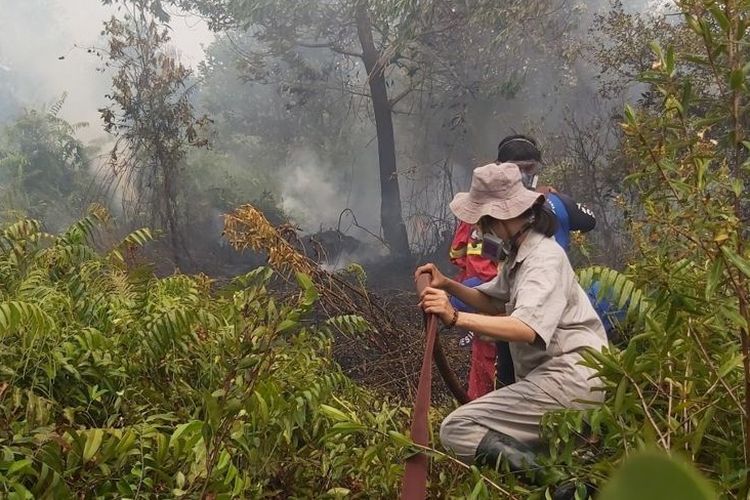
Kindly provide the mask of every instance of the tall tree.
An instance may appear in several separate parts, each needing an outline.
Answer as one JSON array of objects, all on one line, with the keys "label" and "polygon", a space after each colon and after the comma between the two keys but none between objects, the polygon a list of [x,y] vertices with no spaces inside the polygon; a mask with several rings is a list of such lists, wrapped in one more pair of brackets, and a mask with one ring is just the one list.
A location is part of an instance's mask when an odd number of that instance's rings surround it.
[{"label": "tall tree", "polygon": [[112,92],[107,96],[112,104],[100,110],[106,131],[115,136],[116,140],[110,156],[113,182],[124,182],[126,199],[133,202],[130,208],[137,214],[148,214],[150,222],[166,232],[175,263],[180,264],[186,251],[182,239],[178,198],[184,157],[188,146],[203,146],[207,142],[198,136],[197,128],[205,122],[205,118],[196,118],[190,100],[190,70],[178,62],[169,45],[170,39],[167,28],[158,21],[168,19],[157,0],[119,0],[125,12],[122,20],[114,17],[104,24],[104,32],[109,38],[106,56],[108,65],[115,68]]},{"label": "tall tree", "polygon": [[367,72],[377,134],[380,171],[381,201],[381,222],[385,239],[395,251],[408,252],[408,242],[406,230],[402,215],[400,190],[397,171],[395,141],[392,112],[394,103],[389,100],[383,56],[374,43],[369,4],[367,0],[357,3],[355,16],[358,39],[362,49],[361,56]]},{"label": "tall tree", "polygon": [[[171,0],[182,7],[196,10],[210,19],[213,28],[218,30],[247,29],[258,40],[258,50],[244,54],[249,77],[269,83],[281,83],[274,63],[280,57],[314,59],[323,51],[339,60],[341,65],[351,69],[342,73],[342,87],[369,100],[377,135],[381,197],[381,223],[384,239],[396,255],[407,255],[410,250],[402,209],[393,118],[396,113],[409,112],[397,106],[420,100],[407,98],[429,92],[433,82],[443,88],[452,88],[463,95],[475,95],[479,79],[489,74],[497,76],[499,66],[486,71],[489,64],[467,81],[464,61],[466,54],[457,52],[453,43],[459,37],[473,45],[470,58],[481,54],[485,61],[493,58],[491,47],[509,43],[515,48],[513,37],[522,15],[535,15],[534,27],[546,26],[539,20],[557,6],[558,2],[508,2],[500,6],[491,1],[459,2],[443,2],[347,0],[318,1],[308,0],[247,1],[242,0]],[[357,78],[357,68],[364,66],[366,78]],[[473,50],[478,42],[487,46],[486,52]],[[501,77],[507,81],[507,73]]]}]

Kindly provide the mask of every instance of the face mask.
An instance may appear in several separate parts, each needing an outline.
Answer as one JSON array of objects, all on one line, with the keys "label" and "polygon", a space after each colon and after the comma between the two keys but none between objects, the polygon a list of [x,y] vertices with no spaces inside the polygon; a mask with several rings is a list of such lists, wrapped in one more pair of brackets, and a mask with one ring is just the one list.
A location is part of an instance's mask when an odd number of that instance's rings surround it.
[{"label": "face mask", "polygon": [[506,245],[504,241],[492,233],[486,233],[482,235],[482,249],[481,256],[493,262],[499,262],[505,260],[508,254]]},{"label": "face mask", "polygon": [[506,260],[508,256],[514,254],[518,251],[519,245],[518,240],[525,232],[531,228],[536,218],[532,216],[521,229],[512,236],[509,241],[503,240],[491,232],[483,234],[483,240],[481,256],[494,262],[500,262]]},{"label": "face mask", "polygon": [[538,175],[527,171],[521,170],[522,183],[527,189],[531,190],[535,190],[537,186],[538,180]]}]

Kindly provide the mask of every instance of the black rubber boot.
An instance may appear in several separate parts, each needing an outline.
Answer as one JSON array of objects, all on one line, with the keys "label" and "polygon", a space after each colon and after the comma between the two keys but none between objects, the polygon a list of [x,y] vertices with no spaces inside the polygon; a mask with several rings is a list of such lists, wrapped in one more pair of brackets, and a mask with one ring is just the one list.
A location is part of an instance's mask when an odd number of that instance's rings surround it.
[{"label": "black rubber boot", "polygon": [[537,460],[537,454],[533,448],[508,435],[493,431],[488,431],[480,442],[475,453],[474,463],[478,466],[487,466],[500,470],[503,464],[507,464],[508,469],[511,473],[524,475],[531,483],[539,486],[555,484],[562,479],[560,472],[552,468],[540,465]]},{"label": "black rubber boot", "polygon": [[[577,488],[576,482],[566,482],[556,487],[552,496],[552,500],[575,500],[575,496]],[[584,483],[587,498],[593,498],[597,490],[592,484]]]},{"label": "black rubber boot", "polygon": [[526,472],[530,470],[539,468],[533,449],[508,435],[493,431],[488,431],[480,442],[475,453],[475,464],[479,466],[486,466],[499,469],[503,461],[507,464],[511,472],[515,473]]}]

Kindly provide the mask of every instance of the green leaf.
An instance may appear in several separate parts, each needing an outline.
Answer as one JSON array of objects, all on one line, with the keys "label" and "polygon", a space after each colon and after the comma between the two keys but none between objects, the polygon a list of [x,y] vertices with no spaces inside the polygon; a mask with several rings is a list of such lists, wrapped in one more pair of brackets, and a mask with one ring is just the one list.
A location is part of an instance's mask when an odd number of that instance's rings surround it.
[{"label": "green leaf", "polygon": [[622,365],[626,372],[631,372],[634,366],[639,353],[637,346],[637,339],[635,342],[632,337],[626,348],[622,357]]},{"label": "green leaf", "polygon": [[299,285],[304,291],[310,288],[314,288],[314,284],[311,278],[307,275],[303,273],[296,273],[296,278]]},{"label": "green leaf", "polygon": [[658,41],[652,41],[648,44],[652,51],[660,61],[664,59],[662,58],[664,57],[662,48]]},{"label": "green leaf", "polygon": [[336,487],[328,490],[326,494],[337,498],[349,496],[351,494],[351,490],[341,487]]},{"label": "green leaf", "polygon": [[635,112],[633,108],[628,104],[627,104],[624,109],[624,113],[626,120],[629,125],[635,125],[636,121]]},{"label": "green leaf", "polygon": [[721,379],[733,370],[738,369],[742,367],[743,355],[739,353],[732,356],[724,362],[721,366],[718,371],[718,375]]},{"label": "green leaf", "polygon": [[693,458],[699,454],[705,432],[712,420],[716,410],[715,406],[710,406],[706,411],[698,426],[694,430],[690,441]]},{"label": "green leaf", "polygon": [[685,15],[685,19],[688,25],[697,35],[701,36],[703,31],[702,25],[696,17],[687,13]]},{"label": "green leaf", "polygon": [[102,429],[95,429],[88,433],[83,453],[83,459],[84,463],[90,461],[95,455],[99,449],[101,445],[104,433]]},{"label": "green leaf", "polygon": [[296,278],[304,294],[302,304],[304,307],[308,307],[314,304],[319,298],[319,294],[313,282],[310,277],[305,274],[301,273],[297,273]]},{"label": "green leaf", "polygon": [[489,497],[489,493],[487,489],[486,485],[483,480],[480,479],[475,485],[469,497],[470,500],[484,499]]},{"label": "green leaf", "polygon": [[362,431],[367,428],[361,424],[354,422],[338,422],[332,426],[330,434],[348,434]]},{"label": "green leaf", "polygon": [[21,472],[25,469],[31,466],[33,463],[31,459],[21,459],[23,460],[15,461],[8,469],[7,474],[10,476],[17,474]]},{"label": "green leaf", "polygon": [[252,355],[248,355],[248,356],[240,360],[237,366],[238,369],[241,370],[251,368],[257,365],[262,359],[258,356]]},{"label": "green leaf", "polygon": [[13,482],[13,488],[17,496],[9,495],[9,499],[14,500],[17,498],[30,499],[35,499],[34,495],[22,484],[18,482]]},{"label": "green leaf", "polygon": [[604,367],[608,368],[613,371],[617,373],[622,373],[622,368],[616,361],[611,358],[611,352],[604,353],[596,349],[586,349],[586,352],[592,356]]},{"label": "green leaf", "polygon": [[169,447],[173,447],[177,441],[184,437],[189,440],[200,432],[202,428],[203,422],[199,420],[194,420],[184,424],[178,425],[170,438]]},{"label": "green leaf", "polygon": [[666,53],[665,60],[666,65],[665,69],[670,76],[674,76],[675,68],[675,56],[674,47],[669,46]]},{"label": "green leaf", "polygon": [[738,310],[730,306],[722,306],[718,309],[721,316],[733,324],[733,325],[743,329],[747,329],[748,325],[746,319],[740,314]]},{"label": "green leaf", "polygon": [[737,30],[735,38],[735,40],[740,41],[743,39],[746,33],[748,27],[748,23],[746,19],[740,19],[738,22]]},{"label": "green leaf", "polygon": [[293,328],[298,325],[298,322],[293,320],[288,319],[284,319],[277,327],[276,329],[276,333],[282,333]]},{"label": "green leaf", "polygon": [[401,446],[410,448],[414,446],[413,441],[403,434],[392,430],[387,432],[392,440],[397,444]]},{"label": "green leaf", "polygon": [[627,302],[629,301],[634,288],[634,284],[631,280],[627,280],[622,290],[619,298],[618,305],[617,304],[618,309],[623,309]]},{"label": "green leaf", "polygon": [[739,90],[743,87],[745,80],[745,75],[742,69],[736,69],[731,72],[729,80],[730,82],[730,86],[732,90]]},{"label": "green leaf", "polygon": [[711,62],[709,58],[704,55],[694,54],[685,54],[681,57],[687,61],[699,65],[704,65],[702,66],[710,65]]},{"label": "green leaf", "polygon": [[750,277],[750,262],[735,253],[732,249],[727,246],[722,246],[721,250],[724,255],[730,262],[736,266],[736,268],[748,277]]},{"label": "green leaf", "polygon": [[614,402],[614,412],[618,415],[622,413],[623,405],[627,392],[629,380],[625,377],[623,377],[620,382],[617,389]]},{"label": "green leaf", "polygon": [[352,419],[337,408],[332,407],[328,405],[322,404],[320,407],[320,411],[325,415],[335,420],[340,421],[349,421]]},{"label": "green leaf", "polygon": [[712,500],[718,498],[707,481],[691,466],[676,458],[667,456],[660,452],[652,451],[646,451],[628,459],[605,486],[598,498],[602,500],[660,500],[669,499],[692,500]]},{"label": "green leaf", "polygon": [[723,276],[724,267],[724,263],[723,259],[717,258],[711,265],[707,278],[705,290],[705,297],[706,301],[710,301],[714,294]]},{"label": "green leaf", "polygon": [[268,404],[264,398],[257,392],[255,392],[254,395],[257,401],[257,409],[261,417],[263,422],[268,421],[270,416],[270,412]]},{"label": "green leaf", "polygon": [[727,16],[721,9],[717,4],[715,4],[709,8],[709,10],[714,18],[725,33],[728,33],[731,27],[729,18]]}]

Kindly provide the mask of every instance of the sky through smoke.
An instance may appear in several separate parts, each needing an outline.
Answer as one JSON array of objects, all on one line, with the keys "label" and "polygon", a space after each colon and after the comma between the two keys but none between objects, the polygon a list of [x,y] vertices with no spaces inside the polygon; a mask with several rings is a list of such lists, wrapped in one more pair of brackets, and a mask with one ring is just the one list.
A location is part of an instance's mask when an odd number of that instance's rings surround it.
[{"label": "sky through smoke", "polygon": [[[104,96],[110,87],[110,76],[96,70],[103,64],[96,55],[86,51],[90,47],[104,47],[104,41],[100,34],[103,22],[115,12],[114,8],[102,6],[100,0],[0,0],[0,74],[0,85],[5,80],[12,88],[16,108],[38,108],[55,102],[66,92],[68,97],[60,115],[70,122],[88,122],[91,126],[81,131],[81,136],[90,139],[103,135],[97,109],[106,103]],[[171,24],[173,42],[184,64],[194,67],[203,59],[203,47],[211,42],[213,35],[201,19],[171,10],[173,17]]]}]

